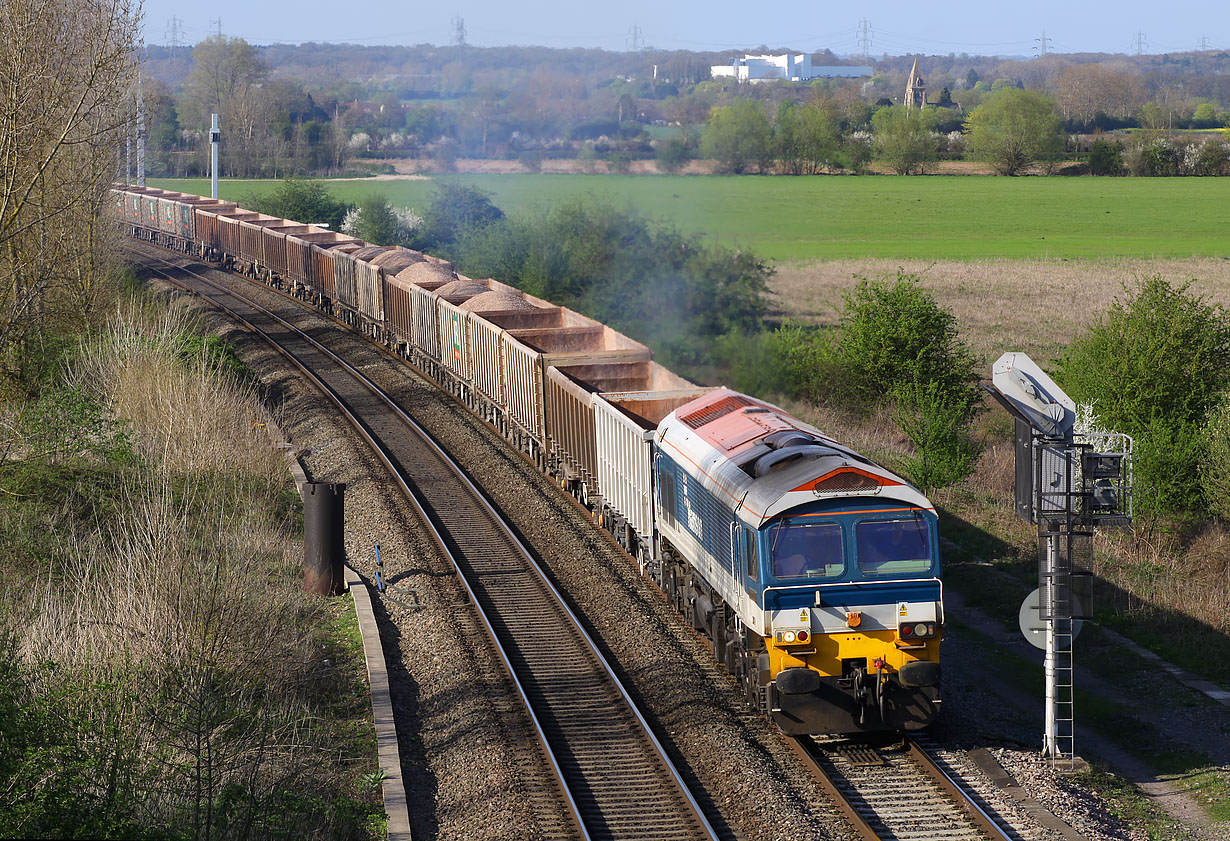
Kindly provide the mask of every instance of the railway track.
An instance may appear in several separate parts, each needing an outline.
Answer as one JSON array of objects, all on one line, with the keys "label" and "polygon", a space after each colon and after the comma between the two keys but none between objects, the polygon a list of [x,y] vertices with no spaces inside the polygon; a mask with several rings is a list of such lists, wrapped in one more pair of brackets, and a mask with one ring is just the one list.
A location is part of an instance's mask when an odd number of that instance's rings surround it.
[{"label": "railway track", "polygon": [[394,474],[456,570],[526,706],[580,837],[598,839],[710,839],[718,836],[645,719],[580,622],[494,507],[436,443],[410,418],[362,374],[306,334],[244,296],[156,253],[151,247],[133,247],[145,262],[158,261],[165,269],[151,268],[172,282],[207,299],[266,338],[334,400]]},{"label": "railway track", "polygon": [[815,774],[865,841],[1030,841],[1034,835],[1018,831],[964,784],[950,766],[950,759],[908,737],[903,742],[887,747],[860,741],[798,739],[795,750]]}]

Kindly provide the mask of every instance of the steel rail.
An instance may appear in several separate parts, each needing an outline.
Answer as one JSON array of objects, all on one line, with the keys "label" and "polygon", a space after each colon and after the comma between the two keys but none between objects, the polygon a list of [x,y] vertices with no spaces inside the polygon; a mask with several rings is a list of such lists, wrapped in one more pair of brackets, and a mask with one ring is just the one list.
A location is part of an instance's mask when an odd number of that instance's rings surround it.
[{"label": "steel rail", "polygon": [[[659,740],[611,666],[584,627],[534,558],[480,489],[430,435],[368,378],[336,354],[290,323],[250,299],[187,268],[158,257],[154,258],[180,272],[193,276],[222,295],[235,298],[286,328],[330,359],[374,395],[427,445],[467,488],[538,578],[539,583],[552,595],[558,609],[565,615],[636,721],[646,741],[652,746],[657,759],[668,772],[675,788],[687,803],[693,817],[707,838],[718,838],[717,834]],[[177,285],[206,298],[269,342],[336,404],[389,470],[458,574],[525,707],[567,801],[570,814],[584,837],[589,837],[580,806],[531,699],[491,619],[482,607],[482,599],[438,528],[436,522],[395,464],[392,457],[338,395],[301,361],[231,307],[161,270],[153,269]]]},{"label": "steel rail", "polygon": [[[842,788],[834,774],[840,773],[825,751],[812,740],[805,737],[790,740],[796,753],[813,774],[860,837],[866,841],[887,841],[898,837],[898,833],[888,826],[888,820],[901,820],[888,806],[879,807],[865,791],[856,790],[855,784],[849,782],[849,790]],[[1020,835],[1010,831],[982,808],[961,783],[945,771],[930,754],[912,739],[906,738],[904,742],[904,755],[912,767],[934,783],[949,807],[956,806],[969,825],[963,832],[959,827],[925,829],[925,838],[938,840],[947,837],[968,837],[972,831],[991,841],[1018,841]],[[901,775],[900,765],[884,767],[885,774]],[[865,808],[859,809],[854,796],[865,802]],[[926,797],[926,791],[917,791],[918,797]]]},{"label": "steel rail", "polygon": [[815,752],[820,749],[813,744],[810,749],[805,745],[812,740],[805,738],[787,738],[790,747],[796,755],[810,771],[863,841],[882,841],[881,837],[838,787],[832,777],[817,759]]},{"label": "steel rail", "polygon": [[976,826],[990,838],[996,841],[1011,841],[1013,837],[1005,831],[1001,825],[980,806],[964,787],[941,767],[935,758],[913,739],[906,738],[906,746],[910,756],[934,782],[938,784],[953,800],[959,803]]}]

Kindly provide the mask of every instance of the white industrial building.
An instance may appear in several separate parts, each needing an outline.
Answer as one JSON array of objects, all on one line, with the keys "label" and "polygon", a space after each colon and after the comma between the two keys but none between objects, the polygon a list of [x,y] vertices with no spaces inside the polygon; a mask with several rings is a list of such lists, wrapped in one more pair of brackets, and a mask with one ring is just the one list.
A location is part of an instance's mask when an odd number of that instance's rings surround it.
[{"label": "white industrial building", "polygon": [[756,82],[782,80],[799,82],[825,77],[855,78],[874,74],[871,66],[812,66],[810,54],[785,55],[747,55],[740,59],[733,59],[729,64],[711,66],[711,76],[716,79],[724,77],[734,78],[741,82]]}]

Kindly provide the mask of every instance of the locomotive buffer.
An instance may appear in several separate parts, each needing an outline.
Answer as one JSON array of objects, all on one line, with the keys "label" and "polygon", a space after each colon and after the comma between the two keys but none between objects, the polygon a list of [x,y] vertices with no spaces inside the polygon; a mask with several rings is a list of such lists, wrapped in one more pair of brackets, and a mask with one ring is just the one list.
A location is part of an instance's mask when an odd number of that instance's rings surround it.
[{"label": "locomotive buffer", "polygon": [[[1039,588],[1021,608],[1022,630],[1027,640],[1045,650],[1045,725],[1043,753],[1054,766],[1072,767],[1075,759],[1073,642],[1081,620],[1092,619],[1092,538],[1095,527],[1126,527],[1131,525],[1132,502],[1131,437],[1118,433],[1079,428],[1075,403],[1025,353],[1005,353],[993,366],[993,387],[987,389],[1015,419],[1015,513],[1038,526]],[[1044,631],[1044,644],[1036,639],[1038,629]]]}]

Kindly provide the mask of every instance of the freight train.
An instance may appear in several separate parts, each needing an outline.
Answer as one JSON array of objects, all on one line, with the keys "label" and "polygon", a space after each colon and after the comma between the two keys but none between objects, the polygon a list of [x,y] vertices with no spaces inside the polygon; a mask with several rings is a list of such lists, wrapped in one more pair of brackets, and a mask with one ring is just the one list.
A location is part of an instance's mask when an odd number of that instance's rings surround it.
[{"label": "freight train", "polygon": [[943,606],[937,519],[933,504],[907,481],[770,403],[726,389],[696,386],[654,362],[649,348],[587,317],[490,279],[459,276],[447,262],[405,248],[373,246],[335,231],[243,210],[232,203],[129,185],[112,189],[115,211],[129,235],[225,266],[309,302],[411,362],[487,422],[592,512],[693,626],[711,639],[716,658],[740,681],[749,701],[790,735],[916,730],[936,719],[940,705],[940,645]]}]

